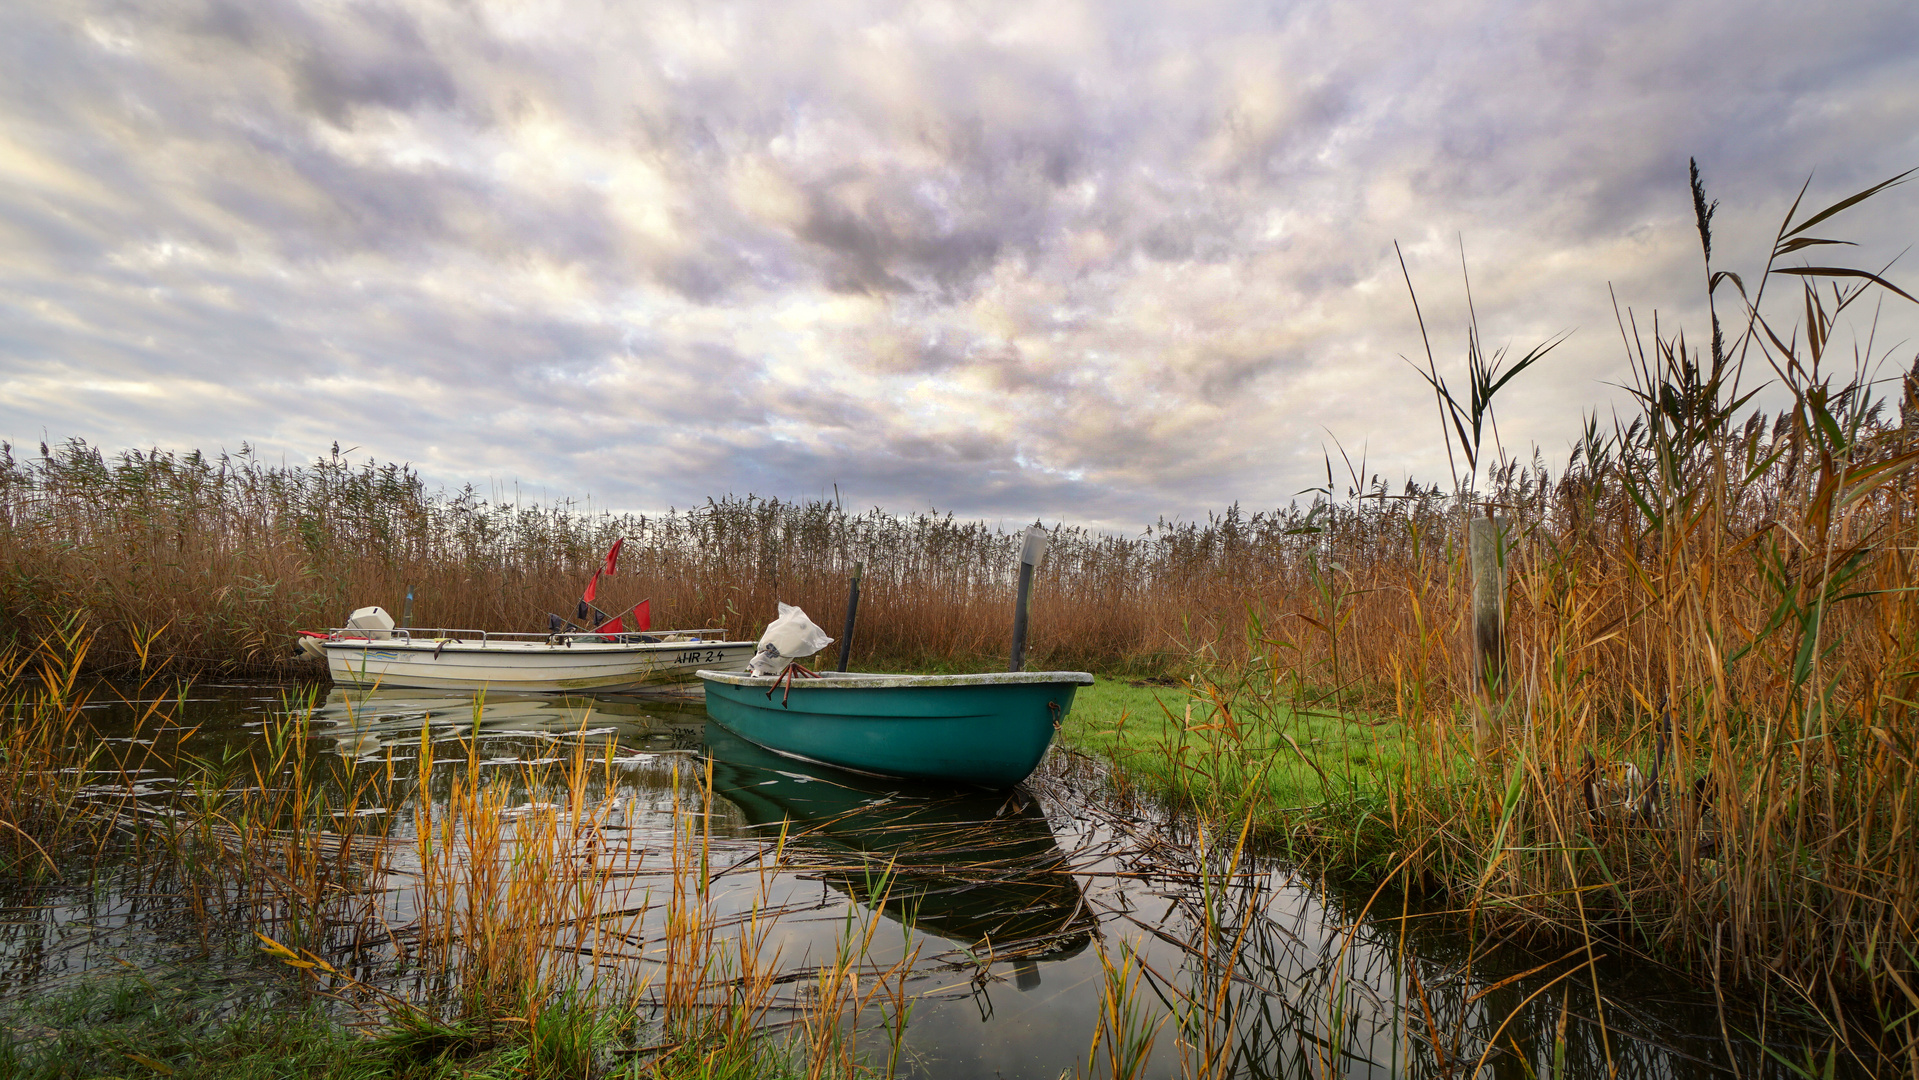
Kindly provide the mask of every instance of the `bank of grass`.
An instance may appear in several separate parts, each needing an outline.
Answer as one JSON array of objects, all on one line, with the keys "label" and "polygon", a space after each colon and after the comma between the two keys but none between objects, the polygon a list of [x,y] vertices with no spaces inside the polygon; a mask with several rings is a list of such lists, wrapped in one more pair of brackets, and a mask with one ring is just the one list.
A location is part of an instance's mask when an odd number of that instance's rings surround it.
[{"label": "bank of grass", "polygon": [[[434,491],[406,465],[352,460],[338,450],[306,464],[268,465],[243,447],[232,454],[133,448],[112,453],[71,438],[33,451],[0,442],[0,635],[28,644],[78,613],[96,637],[91,666],[115,673],[137,667],[140,641],[156,642],[176,671],[300,678],[318,673],[289,644],[296,632],[338,626],[355,608],[378,603],[415,626],[545,633],[550,612],[571,617],[584,588],[615,539],[625,539],[617,575],[599,582],[596,603],[615,615],[646,599],[655,627],[724,627],[750,637],[775,616],[778,602],[797,604],[834,631],[855,565],[863,565],[859,661],[922,667],[1004,654],[1023,532],[929,512],[848,509],[836,503],[729,495],[665,515],[610,514],[572,503],[532,504],[512,492]],[[1233,566],[1254,558],[1282,573],[1292,509],[1246,515],[1235,507],[1207,523],[1165,522],[1143,537],[1113,537],[1056,521],[1045,571],[1033,597],[1033,665],[1163,674],[1236,609]]]},{"label": "bank of grass", "polygon": [[1324,813],[1329,806],[1381,801],[1405,773],[1405,730],[1397,720],[1333,707],[1242,698],[1205,680],[1157,682],[1102,676],[1080,691],[1059,736],[1063,746],[1113,762],[1125,780],[1217,819],[1238,819],[1250,814],[1260,832],[1286,838],[1303,815]]},{"label": "bank of grass", "polygon": [[89,976],[60,989],[13,1000],[0,1013],[0,1076],[10,1080],[82,1080],[86,1078],[160,1076],[189,1080],[578,1080],[586,1078],[677,1080],[787,1080],[804,1074],[771,1039],[666,1047],[660,1053],[636,1054],[621,1032],[636,1021],[613,1010],[571,1007],[562,1002],[514,1015],[441,1022],[410,1013],[374,1026],[294,984],[263,995],[260,986],[215,980],[197,985],[190,967],[162,976],[110,972]]},{"label": "bank of grass", "polygon": [[57,992],[43,992],[9,1002],[2,1019],[7,1037],[0,1044],[0,1075],[21,1080],[64,1080],[87,1077],[169,1075],[184,1078],[340,1077],[346,1080],[394,1074],[379,1059],[372,1041],[351,1031],[310,1001],[283,1002],[242,1009],[211,996],[197,996],[176,983],[162,984],[134,975],[92,978]]}]

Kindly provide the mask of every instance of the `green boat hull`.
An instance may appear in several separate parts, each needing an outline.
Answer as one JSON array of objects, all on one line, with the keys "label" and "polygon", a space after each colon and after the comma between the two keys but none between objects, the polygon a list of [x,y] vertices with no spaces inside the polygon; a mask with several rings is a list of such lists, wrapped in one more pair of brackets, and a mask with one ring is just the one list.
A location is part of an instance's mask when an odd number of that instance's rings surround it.
[{"label": "green boat hull", "polygon": [[785,680],[701,670],[709,717],[748,741],[783,755],[874,775],[1002,789],[1013,786],[1032,773],[1044,755],[1079,686],[1092,684],[1092,675],[1078,672],[1044,672],[949,676],[899,676],[831,673],[822,678]]}]

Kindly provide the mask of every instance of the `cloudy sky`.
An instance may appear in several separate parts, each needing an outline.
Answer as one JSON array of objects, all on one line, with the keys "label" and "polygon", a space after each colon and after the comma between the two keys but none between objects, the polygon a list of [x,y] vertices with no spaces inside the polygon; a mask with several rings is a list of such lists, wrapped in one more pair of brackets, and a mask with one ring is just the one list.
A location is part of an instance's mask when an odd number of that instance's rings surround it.
[{"label": "cloudy sky", "polygon": [[[1523,350],[1564,330],[1573,336],[1501,401],[1505,440],[1560,461],[1583,410],[1618,405],[1626,365],[1609,298],[1703,334],[1702,277],[1685,176],[1694,155],[1720,208],[1716,261],[1750,273],[1802,181],[1825,203],[1919,163],[1919,4],[1884,2],[1222,2],[1218,3],[540,2],[11,0],[0,8],[0,438],[236,450],[299,461],[341,446],[414,465],[437,484],[501,485],[628,510],[682,507],[728,492],[804,498],[840,491],[850,504],[1135,529],[1158,518],[1281,504],[1319,481],[1334,440],[1391,480],[1446,478],[1432,397],[1402,358],[1423,354],[1393,245],[1402,245],[1444,372],[1463,367],[1462,243],[1486,341]],[[1839,219],[1855,265],[1884,264],[1919,236],[1919,183]],[[1888,304],[1873,351],[1910,364],[1919,318]]]}]

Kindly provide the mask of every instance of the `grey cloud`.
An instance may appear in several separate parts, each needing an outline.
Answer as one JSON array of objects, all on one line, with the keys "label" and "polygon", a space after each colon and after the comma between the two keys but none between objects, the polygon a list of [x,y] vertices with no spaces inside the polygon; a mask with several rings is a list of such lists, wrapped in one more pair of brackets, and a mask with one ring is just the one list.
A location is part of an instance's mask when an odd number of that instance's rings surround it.
[{"label": "grey cloud", "polygon": [[658,281],[690,300],[702,304],[719,304],[747,283],[756,279],[758,275],[751,263],[737,254],[715,245],[710,245],[698,253],[674,257],[663,261],[656,271]]},{"label": "grey cloud", "polygon": [[1222,406],[1251,389],[1257,380],[1271,373],[1289,368],[1296,370],[1303,365],[1303,358],[1294,357],[1289,361],[1271,353],[1261,353],[1250,355],[1233,355],[1229,353],[1213,358],[1199,373],[1195,388],[1204,400]]},{"label": "grey cloud", "polygon": [[987,340],[976,343],[967,356],[970,365],[988,372],[995,387],[1010,394],[1036,393],[1051,398],[1059,398],[1072,390],[1071,379],[1066,373],[1046,369],[1034,364],[1016,342]]},{"label": "grey cloud", "polygon": [[[978,207],[939,206],[919,190],[921,177],[859,174],[829,177],[809,187],[808,217],[799,230],[800,237],[828,252],[827,286],[841,292],[897,293],[926,288],[948,297],[967,293],[969,284],[998,258],[1004,239],[1000,234],[1026,215],[1011,214],[1012,220],[995,220]],[[948,217],[960,219],[951,223],[940,220]]]},{"label": "grey cloud", "polygon": [[[753,490],[763,494],[804,497],[836,483],[855,505],[879,505],[894,510],[962,508],[964,514],[1028,516],[1044,511],[1050,518],[1090,513],[1106,520],[1124,499],[1122,495],[1095,485],[1040,473],[1020,466],[1007,448],[980,438],[956,443],[928,440],[890,442],[884,446],[845,446],[828,451],[757,441],[740,443],[684,459],[684,465],[700,477],[725,477],[733,491]],[[707,491],[689,491],[684,499],[696,501]],[[810,483],[795,482],[798,477],[812,478]]]},{"label": "grey cloud", "polygon": [[1244,206],[1225,207],[1211,206],[1202,209],[1189,209],[1157,222],[1147,229],[1139,241],[1141,249],[1150,257],[1161,262],[1186,262],[1225,263],[1243,257],[1248,245],[1241,234],[1245,231]]},{"label": "grey cloud", "polygon": [[269,43],[269,33],[262,24],[262,14],[269,10],[264,4],[247,4],[229,0],[210,0],[196,16],[189,16],[185,21],[185,27],[188,31],[227,41],[246,48],[257,48]]},{"label": "grey cloud", "polygon": [[448,108],[456,102],[455,86],[447,70],[429,57],[402,54],[369,60],[350,59],[316,50],[303,55],[295,67],[300,102],[337,126],[350,126],[355,109],[368,105],[407,111],[422,106]]},{"label": "grey cloud", "polygon": [[237,46],[247,54],[274,58],[287,71],[297,105],[338,127],[352,127],[358,112],[367,107],[407,111],[423,108],[451,109],[460,99],[454,74],[436,57],[412,15],[399,5],[364,1],[333,10],[333,18],[317,17],[308,9],[275,0],[242,6],[226,0],[215,0],[182,20],[182,29]]}]

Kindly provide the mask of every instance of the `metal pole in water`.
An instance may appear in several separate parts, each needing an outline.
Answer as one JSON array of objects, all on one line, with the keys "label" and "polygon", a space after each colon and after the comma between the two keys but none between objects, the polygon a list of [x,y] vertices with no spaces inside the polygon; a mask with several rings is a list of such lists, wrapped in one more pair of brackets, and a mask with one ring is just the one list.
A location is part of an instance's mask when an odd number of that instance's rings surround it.
[{"label": "metal pole in water", "polygon": [[859,597],[860,583],[863,571],[863,562],[856,561],[850,584],[848,604],[838,661],[837,671],[846,672],[848,668],[850,649],[854,633]]},{"label": "metal pole in water", "polygon": [[1028,624],[1028,611],[1033,574],[1046,551],[1049,539],[1047,531],[1037,524],[1026,530],[1020,557],[1020,566],[1009,672],[1023,671]]}]

